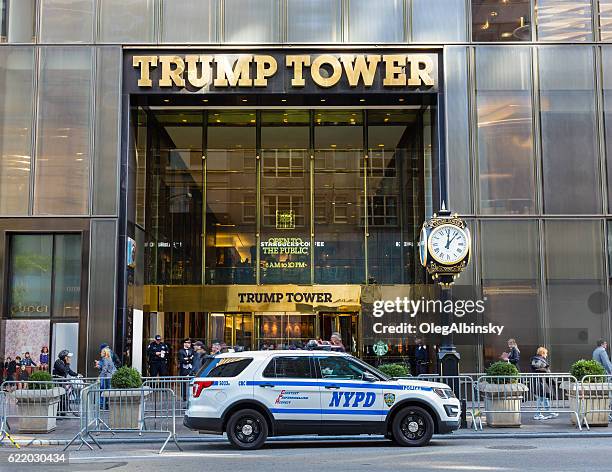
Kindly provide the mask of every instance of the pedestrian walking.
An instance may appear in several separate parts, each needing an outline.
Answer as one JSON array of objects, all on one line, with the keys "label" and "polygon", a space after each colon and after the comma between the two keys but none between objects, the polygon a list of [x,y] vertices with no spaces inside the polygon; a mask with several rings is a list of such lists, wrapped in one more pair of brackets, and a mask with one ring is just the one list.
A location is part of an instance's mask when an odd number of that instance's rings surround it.
[{"label": "pedestrian walking", "polygon": [[149,364],[149,374],[151,377],[164,376],[168,376],[168,360],[170,352],[170,349],[167,344],[163,342],[160,335],[156,335],[153,342],[150,343],[147,349]]},{"label": "pedestrian walking", "polygon": [[122,366],[122,362],[121,361],[115,352],[111,349],[109,344],[107,343],[102,343],[100,346],[100,351],[101,351],[105,348],[109,347],[111,354],[111,358],[116,368],[117,369],[118,369]]},{"label": "pedestrian walking", "polygon": [[[110,347],[104,347],[100,353],[100,360],[95,360],[95,367],[99,369],[100,390],[107,390],[111,388],[110,382],[112,376],[115,372],[117,370],[113,362]],[[108,400],[101,391],[100,398],[100,409],[108,409]]]},{"label": "pedestrian walking", "polygon": [[[602,365],[606,371],[608,375],[612,375],[612,364],[606,350],[607,350],[608,345],[607,341],[601,339],[597,341],[597,346],[593,352],[592,359]],[[609,422],[612,422],[612,413],[609,416]],[[612,412],[612,403],[612,401],[609,407]]]},{"label": "pedestrian walking", "polygon": [[[73,371],[70,366],[73,354],[67,350],[61,350],[58,355],[58,358],[55,362],[53,368],[52,375],[65,379],[69,379],[71,377],[79,377],[78,373]],[[66,394],[61,396],[58,416],[65,416],[69,408],[69,395]],[[64,385],[64,387],[68,392],[71,387],[67,381]]]},{"label": "pedestrian walking", "polygon": [[[534,382],[534,393],[536,397],[536,408],[538,412],[533,418],[536,420],[545,420],[557,417],[558,413],[550,413],[551,407],[549,397],[551,393],[550,379],[545,375],[543,375]],[[536,355],[531,358],[531,363],[530,363],[532,372],[540,374],[547,374],[551,372],[550,368],[550,364],[548,360],[548,350],[542,346],[537,349]]]},{"label": "pedestrian walking", "polygon": [[500,358],[508,362],[516,367],[520,371],[520,351],[516,341],[513,337],[507,340],[508,352],[503,352]]}]

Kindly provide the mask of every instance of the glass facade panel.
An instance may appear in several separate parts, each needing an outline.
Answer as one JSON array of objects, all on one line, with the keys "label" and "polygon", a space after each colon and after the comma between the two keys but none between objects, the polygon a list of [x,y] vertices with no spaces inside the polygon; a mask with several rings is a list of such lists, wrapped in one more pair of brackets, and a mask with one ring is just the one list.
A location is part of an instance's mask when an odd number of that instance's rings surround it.
[{"label": "glass facade panel", "polygon": [[0,214],[7,215],[27,215],[29,202],[31,149],[33,103],[33,74],[34,54],[33,47],[17,48],[5,46],[0,49],[0,95],[2,99],[0,103]]},{"label": "glass facade panel", "polygon": [[261,230],[260,255],[261,281],[265,283],[310,283],[311,254],[310,167],[310,114],[309,110],[299,111],[262,111],[261,118]]},{"label": "glass facade panel", "polygon": [[365,283],[364,222],[365,212],[363,170],[364,166],[363,131],[363,118],[361,113],[346,111],[315,111],[315,140],[314,207],[315,237],[314,250],[314,271],[315,283],[330,284],[355,283]]},{"label": "glass facade panel", "polygon": [[36,0],[0,0],[0,42],[17,43],[32,43],[35,39]]},{"label": "glass facade panel", "polygon": [[567,371],[572,363],[579,359],[590,359],[592,351],[598,339],[609,339],[609,313],[607,308],[606,283],[604,272],[605,255],[603,242],[604,230],[602,221],[576,220],[555,220],[545,222],[546,293],[548,305],[548,325],[553,371]]},{"label": "glass facade panel", "polygon": [[564,47],[539,47],[540,94],[544,199],[544,212],[554,214],[590,213],[600,213],[602,201],[600,184],[594,78],[593,47],[563,46]]},{"label": "glass facade panel", "polygon": [[531,0],[508,0],[504,1],[496,0],[472,0],[472,41],[483,42],[520,41],[531,41]]},{"label": "glass facade panel", "polygon": [[41,50],[41,57],[38,105],[34,213],[39,214],[72,215],[84,215],[89,213],[89,197],[90,140],[92,124],[91,115],[92,47],[49,47]]},{"label": "glass facade panel", "polygon": [[480,212],[486,214],[529,214],[535,212],[535,196],[532,115],[531,84],[531,50],[526,48],[508,48],[482,47],[476,49],[476,99],[478,123],[478,155],[480,198]]},{"label": "glass facade panel", "polygon": [[155,0],[99,0],[99,40],[103,42],[116,43],[149,43],[154,41],[155,4]]},{"label": "glass facade panel", "polygon": [[523,372],[530,372],[528,361],[542,341],[541,326],[542,322],[540,296],[541,291],[538,242],[538,221],[500,221],[490,220],[480,222],[481,260],[481,280],[483,295],[486,299],[485,323],[491,322],[506,327],[503,337],[494,335],[485,335],[484,361],[486,366],[498,360],[500,353],[507,349],[506,340],[514,337],[519,344],[519,349],[524,352],[523,360],[519,366]]},{"label": "glass facade panel", "polygon": [[55,235],[53,283],[53,317],[78,317],[80,313],[81,285],[81,236],[78,234]]},{"label": "glass facade panel", "polygon": [[219,18],[218,10],[220,1],[216,0],[162,0],[162,42],[171,43],[207,43],[216,41],[217,33],[217,22]]},{"label": "glass facade panel", "polygon": [[256,114],[254,110],[236,111],[209,111],[208,118],[206,166],[206,284],[253,284],[256,280],[257,242],[256,243],[257,205],[256,142]]},{"label": "glass facade panel", "polygon": [[601,41],[612,41],[612,0],[599,0],[599,21],[600,37]]},{"label": "glass facade panel", "polygon": [[224,42],[241,43],[268,43],[280,41],[280,25],[279,0],[225,0],[224,6],[225,10],[224,38]]},{"label": "glass facade panel", "polygon": [[538,40],[547,41],[566,41],[571,42],[588,41],[592,40],[592,29],[591,6],[592,0],[536,0],[537,27],[537,34]]},{"label": "glass facade panel", "polygon": [[378,0],[375,5],[369,0],[350,0],[348,13],[349,37],[349,42],[381,42],[392,43],[404,41],[405,18],[404,3],[402,0]]},{"label": "glass facade panel", "polygon": [[468,61],[466,47],[445,47],[444,75],[446,91],[445,95],[447,120],[446,129],[448,179],[448,194],[450,202],[450,207],[461,214],[472,214],[472,203],[470,151],[470,117],[468,103],[468,91],[469,87],[467,77]]},{"label": "glass facade panel", "polygon": [[466,2],[463,0],[412,0],[412,41],[417,42],[457,42],[466,40],[466,23],[465,8]]},{"label": "glass facade panel", "polygon": [[11,240],[10,270],[9,291],[10,295],[9,308],[11,317],[15,318],[22,317],[49,317],[51,313],[51,299],[53,264],[53,235],[12,235]]},{"label": "glass facade panel", "polygon": [[611,189],[612,175],[612,46],[604,46],[602,49],[603,89],[603,104],[604,118],[606,151],[606,156],[608,183],[608,199],[609,213],[612,206],[612,193]]},{"label": "glass facade panel", "polygon": [[40,42],[45,43],[92,43],[94,38],[94,22],[95,0],[40,0]]},{"label": "glass facade panel", "polygon": [[333,42],[338,42],[341,40],[342,32],[341,0],[287,0],[287,33],[289,42],[314,42],[318,43]]},{"label": "glass facade panel", "polygon": [[97,49],[96,105],[93,171],[93,215],[115,215],[117,211],[117,189],[118,175],[117,168],[119,153],[118,143],[119,139],[120,107],[119,109],[120,91],[117,84],[121,83],[121,49],[114,47],[103,47]]}]

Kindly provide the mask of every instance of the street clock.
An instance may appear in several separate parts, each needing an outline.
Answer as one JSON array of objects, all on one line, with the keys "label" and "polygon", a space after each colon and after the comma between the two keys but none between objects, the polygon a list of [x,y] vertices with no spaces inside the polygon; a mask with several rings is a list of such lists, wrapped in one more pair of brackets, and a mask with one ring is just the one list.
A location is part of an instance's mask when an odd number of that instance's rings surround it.
[{"label": "street clock", "polygon": [[442,210],[424,223],[421,231],[419,243],[419,254],[421,263],[427,270],[434,280],[442,284],[451,284],[468,265],[471,249],[471,237],[469,229],[464,221],[456,215],[452,215],[443,205]]}]

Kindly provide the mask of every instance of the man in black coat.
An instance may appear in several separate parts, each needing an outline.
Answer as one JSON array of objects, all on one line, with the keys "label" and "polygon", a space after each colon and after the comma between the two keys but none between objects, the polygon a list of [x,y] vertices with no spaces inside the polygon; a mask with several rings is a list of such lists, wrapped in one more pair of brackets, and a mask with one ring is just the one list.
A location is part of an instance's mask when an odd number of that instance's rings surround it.
[{"label": "man in black coat", "polygon": [[66,350],[62,350],[58,355],[58,359],[54,363],[52,374],[55,376],[64,378],[73,377],[77,377],[78,374],[71,369],[70,365],[73,354]]},{"label": "man in black coat", "polygon": [[427,347],[423,344],[422,339],[418,338],[416,340],[415,360],[416,362],[416,375],[427,374],[429,373],[429,355]]},{"label": "man in black coat", "polygon": [[168,376],[168,360],[170,352],[170,349],[166,343],[162,342],[160,335],[156,335],[154,341],[150,343],[147,349],[149,364],[149,374],[151,377],[164,376]]},{"label": "man in black coat", "polygon": [[[193,366],[194,352],[191,345],[191,340],[187,337],[183,342],[183,346],[178,352],[178,357],[179,375],[183,377],[191,375]],[[182,384],[184,388],[183,387],[182,392],[183,400],[186,400],[187,394],[187,388],[184,387],[187,385],[184,381]]]}]

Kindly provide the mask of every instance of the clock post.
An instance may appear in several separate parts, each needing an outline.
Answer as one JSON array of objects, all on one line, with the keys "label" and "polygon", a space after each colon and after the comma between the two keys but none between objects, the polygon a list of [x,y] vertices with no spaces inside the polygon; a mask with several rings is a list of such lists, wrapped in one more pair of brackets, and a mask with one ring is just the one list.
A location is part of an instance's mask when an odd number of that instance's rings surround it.
[{"label": "clock post", "polygon": [[[470,233],[465,222],[456,215],[452,215],[450,210],[446,209],[444,203],[441,210],[430,219],[423,224],[419,245],[419,251],[421,262],[434,281],[439,284],[441,291],[441,300],[444,307],[446,300],[451,300],[452,286],[455,280],[467,266],[470,257],[471,245]],[[443,336],[438,357],[440,375],[449,376],[458,376],[460,356],[455,347],[452,333]],[[443,311],[440,322],[445,326],[451,326],[453,313]]]}]

